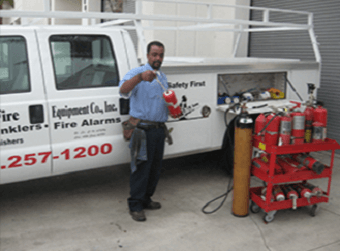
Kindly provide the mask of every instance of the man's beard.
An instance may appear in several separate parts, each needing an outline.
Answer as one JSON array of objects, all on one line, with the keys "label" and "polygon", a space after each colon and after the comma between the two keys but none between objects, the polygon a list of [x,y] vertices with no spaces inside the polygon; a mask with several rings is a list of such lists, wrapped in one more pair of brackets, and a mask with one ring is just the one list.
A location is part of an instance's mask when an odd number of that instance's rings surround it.
[{"label": "man's beard", "polygon": [[[162,62],[158,61],[154,61],[151,66],[153,69],[158,70],[159,70],[160,66],[161,66]],[[160,65],[158,66],[154,65],[157,63]]]}]

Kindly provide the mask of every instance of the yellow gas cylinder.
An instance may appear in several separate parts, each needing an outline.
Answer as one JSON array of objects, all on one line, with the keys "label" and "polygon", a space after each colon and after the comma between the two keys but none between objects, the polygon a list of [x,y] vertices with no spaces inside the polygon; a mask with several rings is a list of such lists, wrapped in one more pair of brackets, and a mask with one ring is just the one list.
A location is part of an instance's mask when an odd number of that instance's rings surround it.
[{"label": "yellow gas cylinder", "polygon": [[250,118],[245,110],[244,106],[241,113],[235,121],[235,136],[234,159],[234,175],[233,198],[233,206],[232,211],[235,216],[243,217],[248,215],[249,211],[249,196],[250,178],[250,174],[252,151],[252,136],[253,120]]}]

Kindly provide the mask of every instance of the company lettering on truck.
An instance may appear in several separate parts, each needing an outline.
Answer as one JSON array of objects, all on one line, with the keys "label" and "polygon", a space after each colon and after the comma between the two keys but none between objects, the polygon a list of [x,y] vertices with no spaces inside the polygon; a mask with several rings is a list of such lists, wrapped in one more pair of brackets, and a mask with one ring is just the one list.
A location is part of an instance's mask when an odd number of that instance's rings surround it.
[{"label": "company lettering on truck", "polygon": [[204,87],[206,86],[206,82],[204,81],[199,82],[195,81],[192,81],[188,82],[174,82],[176,83],[168,82],[168,84],[169,88],[173,89],[180,88],[187,89],[189,87]]},{"label": "company lettering on truck", "polygon": [[63,160],[77,159],[82,158],[88,157],[92,157],[96,156],[100,154],[105,155],[111,153],[113,148],[111,143],[105,143],[100,146],[94,145],[89,146],[88,148],[84,147],[77,147],[72,150],[66,149],[59,154],[61,155],[56,155],[52,156],[52,151],[44,152],[27,154],[23,156],[19,155],[15,155],[8,157],[7,161],[10,162],[6,165],[1,165],[1,169],[5,169],[26,166],[32,166],[38,163],[42,164],[47,162],[50,157],[56,159],[63,158]]},{"label": "company lettering on truck", "polygon": [[10,113],[6,113],[5,110],[1,110],[0,108],[0,122],[11,122],[13,120],[17,121],[19,120],[19,116],[20,116],[18,112]]},{"label": "company lettering on truck", "polygon": [[52,114],[53,118],[59,117],[57,118],[61,119],[64,117],[70,118],[71,116],[75,116],[93,114],[100,114],[119,111],[115,104],[110,104],[105,101],[104,102],[104,109],[97,105],[93,102],[89,105],[82,107],[74,107],[70,108],[66,105],[65,104],[65,108],[59,108],[56,106],[52,106]]},{"label": "company lettering on truck", "polygon": [[[120,117],[116,118],[98,119],[84,119],[82,123],[81,122],[81,126],[85,126],[100,125],[105,124],[120,123],[121,121],[121,119],[119,118]],[[55,122],[54,125],[54,129],[61,129],[74,128],[78,126],[79,125],[75,122]]]},{"label": "company lettering on truck", "polygon": [[[64,108],[59,108],[56,106],[52,106],[52,117],[61,119],[64,118],[70,118],[74,116],[86,115],[93,114],[100,114],[116,112],[119,111],[115,104],[111,104],[104,100],[104,104],[103,108],[98,105],[92,101],[90,105],[79,107],[68,107],[66,104]],[[116,118],[94,119],[84,119],[80,124],[81,127],[107,124],[120,123],[122,118],[118,117]],[[60,122],[54,122],[54,129],[65,129],[74,128],[78,127],[79,123],[75,122],[66,122],[62,121]]]},{"label": "company lettering on truck", "polygon": [[[43,128],[44,127],[40,124],[37,124],[33,125],[13,125],[6,127],[1,128],[1,135],[16,133],[27,132],[35,130],[39,130]],[[17,112],[8,113],[7,114],[5,110],[0,110],[0,122],[3,123],[9,123],[15,121],[19,121],[20,119],[20,114]],[[21,144],[23,143],[23,139],[19,139],[13,140],[9,139],[5,140],[1,139],[0,146],[6,145],[17,144]],[[46,128],[49,125],[45,125]]]}]

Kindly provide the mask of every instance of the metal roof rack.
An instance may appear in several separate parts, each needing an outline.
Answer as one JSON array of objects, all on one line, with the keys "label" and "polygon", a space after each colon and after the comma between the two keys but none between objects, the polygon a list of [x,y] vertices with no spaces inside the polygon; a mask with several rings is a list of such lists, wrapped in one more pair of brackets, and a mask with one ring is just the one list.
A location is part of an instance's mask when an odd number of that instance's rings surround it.
[{"label": "metal roof rack", "polygon": [[[313,27],[313,13],[308,12],[246,6],[221,4],[193,2],[187,1],[157,0],[133,0],[135,3],[135,13],[113,13],[91,12],[55,11],[51,11],[50,0],[44,0],[44,11],[38,11],[6,10],[0,10],[0,17],[34,18],[32,22],[23,25],[29,25],[35,23],[42,18],[67,19],[87,19],[92,20],[89,25],[96,25],[100,27],[109,27],[124,24],[131,21],[134,25],[126,25],[120,28],[136,30],[139,42],[142,48],[146,48],[146,41],[144,35],[144,30],[161,30],[184,31],[210,31],[235,32],[238,34],[234,45],[234,58],[240,42],[241,33],[258,32],[283,31],[302,30],[308,31],[314,52],[315,56],[317,62],[321,63],[321,58],[316,38]],[[196,6],[206,6],[206,13],[205,17],[195,17],[172,15],[146,15],[142,13],[142,2],[181,4]],[[242,10],[262,11],[262,20],[258,21],[235,19],[218,19],[213,17],[213,9],[216,8],[232,8]],[[307,21],[305,24],[286,22],[274,22],[269,20],[272,13],[280,13],[293,14],[305,17]],[[165,21],[176,22],[176,26],[163,26],[147,25],[141,21]],[[98,24],[95,24],[95,19],[108,19],[113,20]],[[178,22],[183,23],[190,23],[187,25],[177,25]],[[142,61],[146,61],[145,57]]]}]

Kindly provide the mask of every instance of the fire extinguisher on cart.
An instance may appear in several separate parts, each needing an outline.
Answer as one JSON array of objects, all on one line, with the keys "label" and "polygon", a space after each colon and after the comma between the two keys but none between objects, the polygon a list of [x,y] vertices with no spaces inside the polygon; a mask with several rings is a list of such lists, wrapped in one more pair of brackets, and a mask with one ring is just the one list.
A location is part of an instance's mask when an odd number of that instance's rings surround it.
[{"label": "fire extinguisher on cart", "polygon": [[314,109],[313,116],[313,126],[315,123],[315,127],[317,125],[321,127],[321,136],[316,134],[317,133],[313,132],[313,142],[314,140],[314,136],[317,140],[320,136],[321,137],[321,141],[324,141],[327,136],[327,113],[328,115],[327,109],[325,109],[322,105],[318,105],[318,107]]},{"label": "fire extinguisher on cart", "polygon": [[266,124],[265,141],[266,145],[278,145],[279,132],[280,124],[281,119],[279,115],[274,113],[272,113],[266,117]]},{"label": "fire extinguisher on cart", "polygon": [[306,103],[306,107],[304,112],[305,118],[305,143],[311,143],[312,141],[313,122],[314,107],[313,106],[314,99],[313,92],[315,88],[315,85],[311,83],[307,83],[308,87],[309,99]]},{"label": "fire extinguisher on cart", "polygon": [[291,129],[292,119],[290,115],[287,110],[286,110],[281,118],[280,122],[279,141],[279,146],[283,145],[287,145],[290,144],[291,136]]},{"label": "fire extinguisher on cart", "polygon": [[301,112],[293,112],[292,114],[291,112],[292,122],[292,126],[291,135],[292,139],[291,140],[291,144],[302,144],[304,143],[305,131],[305,115]]}]

